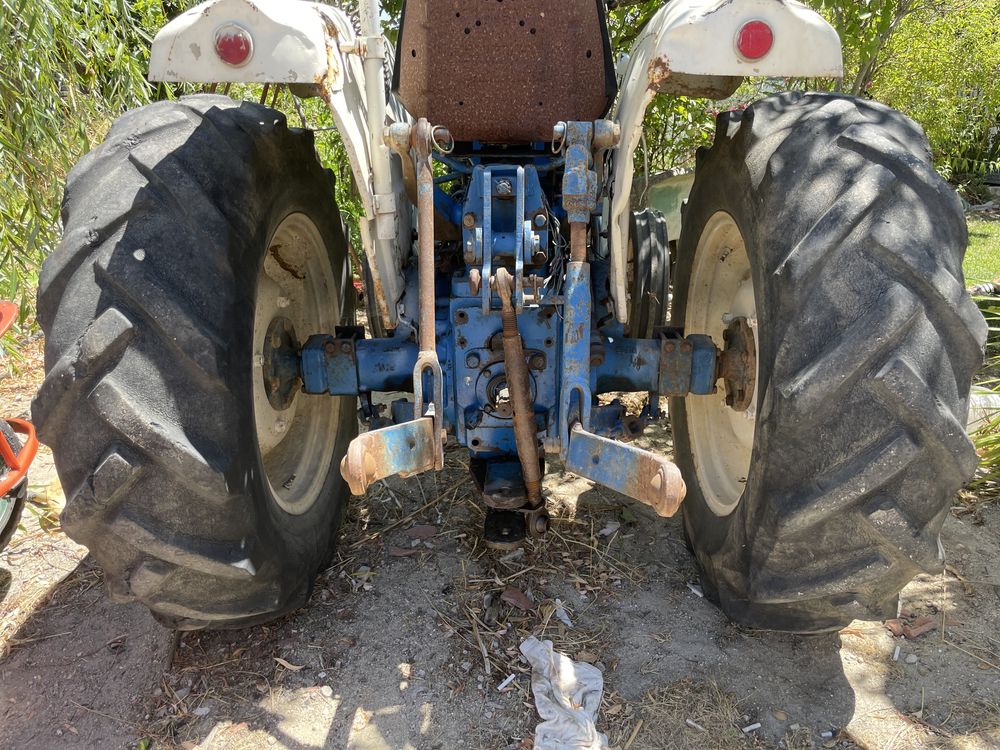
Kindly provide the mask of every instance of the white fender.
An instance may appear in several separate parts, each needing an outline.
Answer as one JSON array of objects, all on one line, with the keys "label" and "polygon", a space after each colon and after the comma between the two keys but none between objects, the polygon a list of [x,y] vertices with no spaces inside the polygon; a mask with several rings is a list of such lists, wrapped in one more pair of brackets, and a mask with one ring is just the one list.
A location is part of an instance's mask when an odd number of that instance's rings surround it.
[{"label": "white fender", "polygon": [[[611,255],[611,289],[617,320],[627,323],[628,309],[625,273],[626,269],[631,191],[634,174],[634,154],[641,138],[644,115],[656,92],[724,98],[732,94],[742,77],[753,76],[784,77],[841,77],[844,73],[839,35],[820,15],[795,0],[675,0],[667,4],[653,16],[636,41],[627,64],[614,117],[621,127],[621,140],[612,155],[612,197],[605,216]],[[763,21],[772,28],[774,39],[770,52],[759,60],[749,61],[739,55],[736,43],[740,29],[749,21]]]},{"label": "white fender", "polygon": [[[151,49],[149,79],[155,81],[209,83],[278,83],[310,87],[327,102],[343,141],[367,220],[361,223],[361,233],[373,280],[379,312],[387,330],[398,324],[397,301],[403,293],[402,259],[408,256],[411,215],[398,168],[390,167],[389,152],[382,143],[382,133],[373,134],[369,125],[363,55],[384,54],[384,47],[358,37],[347,14],[333,6],[300,0],[210,0],[195,6],[173,20],[156,35]],[[225,63],[216,52],[216,34],[236,26],[252,38],[252,51],[248,60],[239,67]],[[388,195],[376,195],[372,182],[375,168],[394,175]],[[401,106],[386,108],[384,98],[381,103],[386,113],[383,123],[409,117]]]}]

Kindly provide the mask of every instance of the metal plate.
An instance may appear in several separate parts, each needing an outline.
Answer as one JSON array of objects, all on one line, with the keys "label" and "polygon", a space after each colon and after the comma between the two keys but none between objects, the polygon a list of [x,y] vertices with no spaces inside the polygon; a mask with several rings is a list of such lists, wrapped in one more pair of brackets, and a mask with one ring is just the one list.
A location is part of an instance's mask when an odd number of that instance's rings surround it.
[{"label": "metal plate", "polygon": [[393,85],[408,111],[416,118],[425,117],[436,125],[447,126],[456,140],[510,143],[551,140],[553,126],[560,121],[588,121],[603,117],[616,92],[602,0],[502,0],[493,2],[462,0],[408,0],[405,5]]}]

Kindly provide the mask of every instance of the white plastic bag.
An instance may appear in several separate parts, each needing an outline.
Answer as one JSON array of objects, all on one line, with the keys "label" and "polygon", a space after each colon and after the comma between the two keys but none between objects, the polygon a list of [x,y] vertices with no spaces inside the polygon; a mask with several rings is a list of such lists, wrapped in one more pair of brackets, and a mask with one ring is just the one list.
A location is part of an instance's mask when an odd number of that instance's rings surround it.
[{"label": "white plastic bag", "polygon": [[520,645],[520,650],[532,667],[531,685],[537,711],[544,721],[535,728],[534,750],[607,750],[607,737],[596,730],[595,721],[603,693],[603,674],[595,667],[588,664],[575,662],[567,656],[553,650],[552,642],[529,637]]}]

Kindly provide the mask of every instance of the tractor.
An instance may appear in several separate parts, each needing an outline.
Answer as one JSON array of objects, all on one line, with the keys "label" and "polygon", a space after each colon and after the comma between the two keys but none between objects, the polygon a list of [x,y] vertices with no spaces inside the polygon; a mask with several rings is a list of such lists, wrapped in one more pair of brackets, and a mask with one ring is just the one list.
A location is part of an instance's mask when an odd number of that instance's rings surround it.
[{"label": "tractor", "polygon": [[[484,541],[500,551],[546,535],[545,471],[557,466],[670,517],[679,512],[709,600],[746,627],[814,633],[896,615],[899,591],[918,571],[942,569],[939,535],[953,495],[975,471],[978,457],[965,429],[971,380],[982,362],[986,323],[965,290],[962,267],[968,232],[959,199],[933,168],[927,140],[917,123],[877,102],[826,93],[785,92],[719,115],[713,144],[701,150],[679,237],[667,238],[663,216],[634,205],[635,163],[646,109],[658,92],[726,101],[746,77],[841,77],[841,40],[821,16],[794,0],[672,0],[655,12],[626,57],[612,59],[606,0],[406,0],[394,44],[389,44],[378,0],[360,0],[357,18],[332,5],[302,0],[209,0],[172,19],[151,43],[150,80],[204,86],[205,93],[154,103],[124,114],[68,176],[63,207],[64,239],[43,265],[37,314],[45,334],[46,377],[32,405],[39,437],[51,447],[67,499],[62,525],[103,567],[111,597],[145,604],[162,623],[181,629],[242,627],[300,608],[332,554],[348,501],[382,479],[442,470],[446,440],[463,446],[485,515]],[[332,114],[363,210],[356,254],[336,204],[333,173],[318,159],[313,132],[264,104],[223,95],[244,85],[285,86],[297,103],[317,98]],[[668,418],[673,437],[672,456],[641,446],[644,428]],[[363,279],[368,328],[359,325],[354,276]]]}]

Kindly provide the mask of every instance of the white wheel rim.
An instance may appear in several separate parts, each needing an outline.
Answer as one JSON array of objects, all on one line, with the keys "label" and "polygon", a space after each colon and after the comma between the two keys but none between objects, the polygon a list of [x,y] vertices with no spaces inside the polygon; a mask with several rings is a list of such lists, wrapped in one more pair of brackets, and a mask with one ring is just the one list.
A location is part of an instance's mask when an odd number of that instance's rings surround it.
[{"label": "white wheel rim", "polygon": [[300,345],[312,334],[331,333],[339,322],[339,291],[323,238],[314,223],[305,214],[295,213],[283,219],[270,241],[257,284],[253,344],[253,405],[257,439],[265,477],[275,501],[286,512],[297,515],[308,511],[319,498],[334,460],[332,445],[342,400],[327,396],[313,396],[298,392],[287,409],[277,411],[268,399],[262,367],[265,337],[273,319],[283,317],[291,321]]},{"label": "white wheel rim", "polygon": [[[719,346],[723,346],[723,334],[733,319],[745,316],[753,331],[756,344],[758,339],[755,295],[750,264],[745,242],[737,224],[728,213],[719,211],[706,224],[696,249],[685,315],[685,335],[706,334]],[[739,504],[750,468],[756,420],[756,392],[752,397],[752,407],[743,413],[727,406],[725,389],[720,383],[718,393],[708,396],[689,395],[685,402],[688,436],[700,488],[708,507],[718,516],[730,515]]]}]

